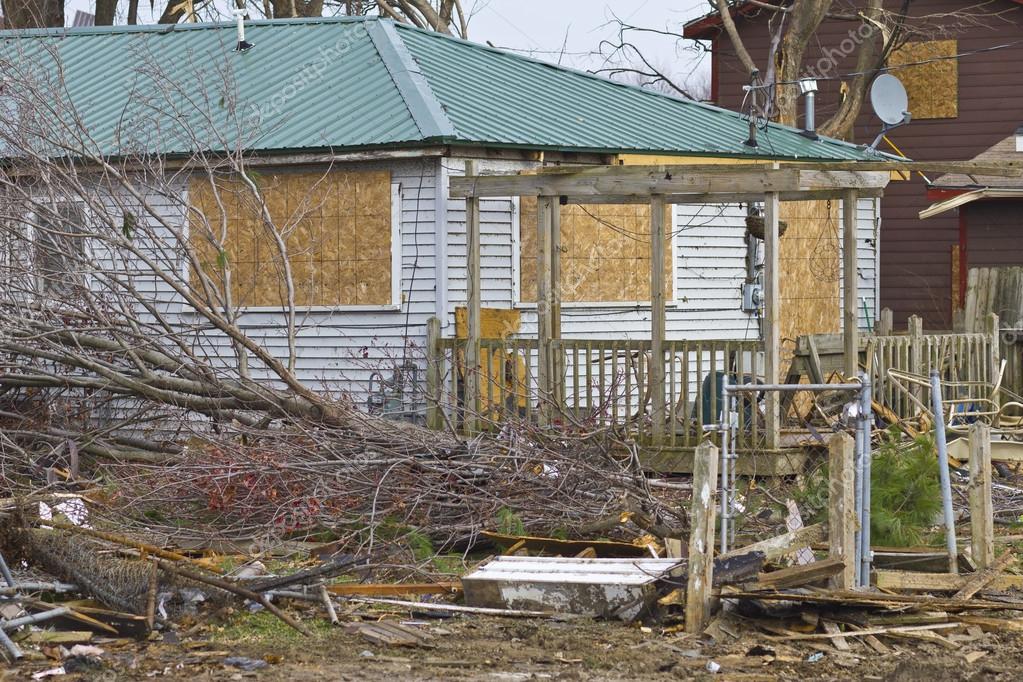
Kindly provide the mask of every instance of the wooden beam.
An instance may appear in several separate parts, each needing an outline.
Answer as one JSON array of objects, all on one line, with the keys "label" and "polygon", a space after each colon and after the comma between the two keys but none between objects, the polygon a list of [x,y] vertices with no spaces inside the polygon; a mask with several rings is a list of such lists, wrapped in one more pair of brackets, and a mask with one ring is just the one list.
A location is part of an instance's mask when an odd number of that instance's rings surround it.
[{"label": "wooden beam", "polygon": [[855,589],[855,535],[858,524],[855,502],[855,440],[847,433],[836,433],[829,441],[829,516],[828,520],[829,536],[829,555],[834,558],[840,558],[845,560],[843,571],[833,579],[832,586],[839,589]]},{"label": "wooden beam", "polygon": [[[562,292],[561,285],[561,206],[559,198],[553,198],[550,207],[551,218],[550,225],[550,257],[551,265],[548,286],[550,301],[550,337],[553,342],[562,338],[561,319]],[[565,376],[564,353],[560,349],[556,351],[552,342],[550,350],[551,383],[553,399],[553,406],[559,413],[564,410],[565,400]]]},{"label": "wooden beam", "polygon": [[552,380],[550,347],[552,332],[552,321],[551,317],[552,295],[550,288],[552,264],[552,237],[553,204],[558,200],[554,197],[546,196],[538,200],[537,268],[536,274],[538,329],[538,350],[537,371],[539,402],[538,409],[538,418],[541,425],[548,425],[550,420],[552,392],[551,388]]},{"label": "wooden beam", "polygon": [[989,425],[978,422],[971,425],[969,431],[969,441],[970,455],[968,464],[970,477],[968,492],[970,512],[971,538],[971,557],[979,570],[990,567],[994,561],[994,525],[992,495],[991,430]]},{"label": "wooden beam", "polygon": [[[480,212],[480,198],[469,196],[466,200],[467,277],[467,340],[465,356],[466,360],[464,392],[464,427],[469,434],[479,431],[479,417],[481,413],[480,351],[481,331],[481,297],[480,238],[481,229]],[[477,172],[477,162],[468,160],[465,164],[465,172],[467,176],[475,176]]]},{"label": "wooden beam", "polygon": [[[780,336],[779,223],[780,203],[777,193],[767,193],[764,200],[765,255],[764,260],[764,322],[765,384],[779,384],[781,359]],[[767,391],[765,399],[766,415],[765,423],[766,447],[770,449],[777,449],[780,438],[780,420],[779,393]]]},{"label": "wooden beam", "polygon": [[847,190],[843,200],[843,325],[844,349],[844,370],[847,379],[853,379],[858,376],[859,364],[858,297],[857,236],[857,209],[858,195],[855,189]]},{"label": "wooden beam", "polygon": [[740,548],[734,549],[720,556],[722,560],[753,552],[759,552],[764,554],[767,561],[772,561],[793,553],[798,549],[826,540],[828,531],[826,524],[815,524]]},{"label": "wooden beam", "polygon": [[[995,162],[946,160],[940,161],[881,160],[877,161],[787,161],[783,159],[766,162],[743,164],[698,163],[630,164],[631,167],[656,167],[674,171],[680,169],[691,172],[718,171],[729,172],[757,171],[782,169],[841,171],[874,171],[891,173],[897,171],[944,173],[959,173],[1005,177],[1023,177],[1023,161],[1012,161],[1008,160]],[[564,165],[546,167],[539,172],[546,174],[561,174],[575,172],[576,168]]]},{"label": "wooden beam", "polygon": [[[664,194],[665,204],[709,204],[761,202],[763,197],[762,193],[739,193],[715,192],[714,193]],[[604,194],[596,196],[579,196],[565,195],[564,200],[567,204],[647,204],[650,200],[648,195],[626,195]],[[820,200],[841,200],[847,190],[841,189],[832,190],[804,190],[778,193],[781,202]],[[861,198],[878,198],[884,196],[884,189],[862,189],[858,192]]]},{"label": "wooden beam", "polygon": [[489,175],[450,179],[450,194],[452,198],[476,197],[538,196],[594,197],[603,195],[648,197],[653,194],[673,195],[802,192],[851,189],[884,189],[891,178],[888,172],[873,172],[790,169],[749,170],[745,166],[723,167],[694,172],[688,166],[597,166],[589,168],[571,168],[558,173],[540,173]]},{"label": "wooden beam", "polygon": [[[759,574],[757,581],[751,589],[783,589],[799,587],[823,580],[844,572],[847,563],[842,559],[835,556],[821,561],[817,561],[804,565],[798,565],[772,572]],[[850,561],[854,561],[854,557],[850,557]]]},{"label": "wooden beam", "polygon": [[665,376],[664,350],[666,321],[665,300],[665,228],[664,219],[665,205],[663,196],[653,195],[650,204],[650,286],[651,308],[651,360],[649,370],[649,387],[651,399],[652,441],[655,446],[662,445],[665,434],[666,420]]},{"label": "wooden beam", "polygon": [[693,492],[690,513],[691,527],[685,613],[685,629],[687,633],[702,633],[709,621],[712,602],[714,540],[715,536],[715,490],[718,471],[719,449],[707,440],[697,447],[693,478]]},{"label": "wooden beam", "polygon": [[987,565],[989,566],[969,577],[968,581],[953,595],[953,599],[970,599],[979,592],[989,586],[1007,567],[1015,559],[1015,555],[1011,551],[1007,551],[997,562]]},{"label": "wooden beam", "polygon": [[[965,587],[974,574],[928,573],[910,571],[876,570],[874,574],[876,587],[880,589],[893,590],[900,590],[912,592],[957,592]],[[1023,588],[1023,576],[1002,574],[994,578],[988,585],[988,589],[997,591],[1016,590]]]},{"label": "wooden beam", "polygon": [[442,379],[444,372],[444,354],[440,344],[441,336],[441,323],[438,317],[430,317],[427,324],[427,362],[426,373],[427,395],[426,421],[429,428],[439,430],[444,427]]}]

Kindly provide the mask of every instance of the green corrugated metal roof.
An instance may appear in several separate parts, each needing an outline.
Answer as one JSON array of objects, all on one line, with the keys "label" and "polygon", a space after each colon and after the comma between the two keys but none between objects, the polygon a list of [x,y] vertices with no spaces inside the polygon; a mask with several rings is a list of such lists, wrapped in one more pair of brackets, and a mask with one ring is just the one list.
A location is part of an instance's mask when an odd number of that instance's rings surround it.
[{"label": "green corrugated metal roof", "polygon": [[52,98],[65,121],[74,113],[87,127],[96,153],[118,155],[142,151],[165,154],[244,148],[256,151],[412,147],[433,143],[477,145],[572,151],[628,152],[811,159],[864,159],[873,157],[850,144],[829,140],[811,141],[792,129],[773,125],[760,133],[758,149],[747,147],[748,126],[737,113],[648,91],[468,42],[380,19],[323,18],[248,22],[246,38],[256,46],[243,54],[233,51],[237,33],[233,23],[0,32],[0,83],[23,90],[25,73],[42,74],[39,89]]}]

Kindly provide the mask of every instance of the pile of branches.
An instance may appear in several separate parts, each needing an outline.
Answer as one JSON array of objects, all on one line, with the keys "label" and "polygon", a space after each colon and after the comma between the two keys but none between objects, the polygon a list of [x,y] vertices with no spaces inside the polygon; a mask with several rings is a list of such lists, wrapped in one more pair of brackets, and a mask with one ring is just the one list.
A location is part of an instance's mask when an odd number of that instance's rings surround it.
[{"label": "pile of branches", "polygon": [[119,524],[138,523],[176,535],[258,538],[267,542],[289,538],[329,537],[349,551],[371,553],[382,544],[395,543],[415,548],[425,543],[438,550],[472,546],[481,530],[500,528],[514,532],[578,537],[597,532],[614,535],[618,517],[628,510],[647,520],[648,531],[676,535],[685,527],[682,506],[654,493],[631,458],[612,455],[608,442],[594,437],[540,442],[524,438],[482,436],[439,452],[428,442],[410,440],[419,429],[403,428],[404,439],[370,441],[354,430],[292,425],[289,429],[255,431],[241,427],[215,440],[194,440],[172,464],[105,463],[105,476],[117,485],[107,507],[120,512]]}]

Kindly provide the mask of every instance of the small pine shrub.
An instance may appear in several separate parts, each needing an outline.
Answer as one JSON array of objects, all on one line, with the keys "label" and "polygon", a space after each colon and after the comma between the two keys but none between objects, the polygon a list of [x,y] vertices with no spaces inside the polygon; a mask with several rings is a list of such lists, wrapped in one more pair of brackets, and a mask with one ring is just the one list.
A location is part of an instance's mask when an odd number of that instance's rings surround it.
[{"label": "small pine shrub", "polygon": [[525,535],[525,531],[524,524],[520,516],[510,509],[506,507],[502,507],[496,512],[496,517],[498,532],[507,535],[520,536]]},{"label": "small pine shrub", "polygon": [[921,435],[909,444],[901,443],[895,438],[886,439],[873,458],[871,473],[871,545],[903,547],[924,544],[935,519],[942,507],[935,443],[929,435]]}]

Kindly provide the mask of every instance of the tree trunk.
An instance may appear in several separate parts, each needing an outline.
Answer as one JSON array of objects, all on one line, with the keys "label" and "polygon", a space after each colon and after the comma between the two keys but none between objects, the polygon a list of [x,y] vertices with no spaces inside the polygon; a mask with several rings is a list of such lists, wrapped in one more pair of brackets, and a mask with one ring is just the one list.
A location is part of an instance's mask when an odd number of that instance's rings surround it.
[{"label": "tree trunk", "polygon": [[113,25],[115,17],[117,5],[117,0],[96,0],[95,21],[95,26],[109,26]]},{"label": "tree trunk", "polygon": [[65,21],[64,4],[62,0],[3,0],[2,5],[4,17],[4,29],[19,29],[57,27],[62,27]]}]

